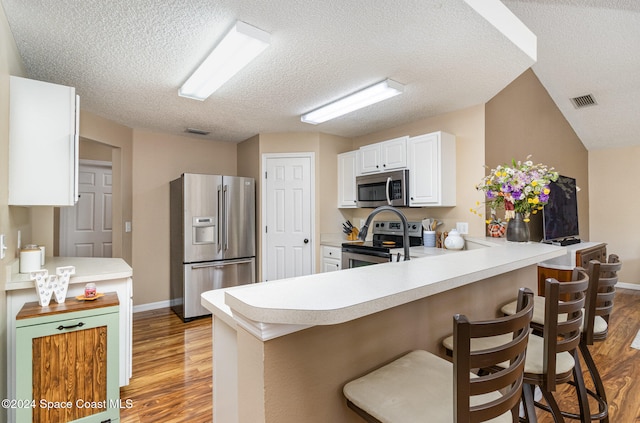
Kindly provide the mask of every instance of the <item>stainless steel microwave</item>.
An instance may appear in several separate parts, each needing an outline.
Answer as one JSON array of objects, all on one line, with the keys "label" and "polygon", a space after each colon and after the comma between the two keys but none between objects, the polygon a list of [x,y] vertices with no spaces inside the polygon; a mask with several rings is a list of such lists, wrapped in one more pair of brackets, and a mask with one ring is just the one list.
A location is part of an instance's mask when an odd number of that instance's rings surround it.
[{"label": "stainless steel microwave", "polygon": [[377,207],[383,205],[389,205],[398,207],[409,206],[409,171],[408,169],[358,176],[356,178],[356,187],[357,199],[356,203],[358,207]]}]

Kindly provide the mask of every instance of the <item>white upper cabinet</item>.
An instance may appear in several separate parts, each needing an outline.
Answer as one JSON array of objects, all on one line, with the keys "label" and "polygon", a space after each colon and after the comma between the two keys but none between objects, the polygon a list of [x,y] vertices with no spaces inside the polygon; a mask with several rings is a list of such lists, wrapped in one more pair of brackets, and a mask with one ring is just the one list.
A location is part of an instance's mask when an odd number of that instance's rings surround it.
[{"label": "white upper cabinet", "polygon": [[9,178],[8,204],[12,205],[29,206],[73,206],[77,200],[77,193],[79,101],[74,88],[33,80],[10,76]]},{"label": "white upper cabinet", "polygon": [[410,207],[451,206],[456,206],[456,143],[455,136],[441,131],[409,138],[407,146],[409,166],[409,177]]},{"label": "white upper cabinet", "polygon": [[358,175],[382,172],[398,169],[402,169],[407,167],[407,146],[408,136],[404,136],[398,138],[361,147],[358,151],[358,165],[357,172]]},{"label": "white upper cabinet", "polygon": [[338,208],[356,208],[356,169],[357,151],[351,151],[338,155]]}]

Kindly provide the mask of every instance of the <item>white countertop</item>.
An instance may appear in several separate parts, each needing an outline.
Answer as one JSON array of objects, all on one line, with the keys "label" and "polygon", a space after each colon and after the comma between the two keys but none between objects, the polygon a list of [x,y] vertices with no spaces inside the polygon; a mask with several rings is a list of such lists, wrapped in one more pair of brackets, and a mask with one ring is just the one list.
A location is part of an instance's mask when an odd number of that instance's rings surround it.
[{"label": "white countertop", "polygon": [[[92,282],[131,277],[133,272],[131,267],[121,258],[98,258],[76,257],[47,257],[45,264],[41,269],[47,269],[50,275],[55,275],[56,267],[75,266],[75,274],[71,276],[69,283],[72,284]],[[34,283],[30,278],[29,274],[18,273],[19,265],[19,261],[16,259],[6,267],[7,275],[7,282],[5,286],[5,291],[20,289],[30,289],[34,287]]]},{"label": "white countertop", "polygon": [[558,257],[566,255],[566,248],[536,243],[519,244],[504,241],[467,238],[467,245],[473,242],[475,248],[452,253],[444,253],[417,258],[411,260],[317,274],[224,289],[224,307],[220,307],[221,293],[212,291],[202,293],[202,304],[216,315],[226,319],[232,314],[236,320],[259,328],[265,325],[296,325],[302,327],[337,324],[349,321],[461,286]]}]

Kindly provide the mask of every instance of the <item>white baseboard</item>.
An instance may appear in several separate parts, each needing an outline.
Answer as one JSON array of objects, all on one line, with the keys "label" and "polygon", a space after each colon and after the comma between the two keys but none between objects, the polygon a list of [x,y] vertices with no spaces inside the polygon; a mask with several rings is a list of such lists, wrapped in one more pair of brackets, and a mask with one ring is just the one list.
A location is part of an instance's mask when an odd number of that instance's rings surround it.
[{"label": "white baseboard", "polygon": [[133,308],[133,313],[141,312],[163,308],[167,308],[171,306],[170,301],[171,300],[165,300],[167,301],[163,301],[138,305],[134,305]]},{"label": "white baseboard", "polygon": [[617,289],[618,288],[634,290],[640,290],[640,284],[635,284],[619,282],[615,285]]}]

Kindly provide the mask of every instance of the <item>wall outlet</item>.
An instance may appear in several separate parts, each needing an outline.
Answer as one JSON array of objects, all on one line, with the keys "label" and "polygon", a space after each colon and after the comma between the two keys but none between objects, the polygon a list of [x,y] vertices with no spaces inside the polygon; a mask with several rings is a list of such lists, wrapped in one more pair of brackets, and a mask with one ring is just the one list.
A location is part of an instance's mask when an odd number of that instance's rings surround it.
[{"label": "wall outlet", "polygon": [[457,222],[456,224],[456,228],[459,233],[462,234],[468,234],[469,230],[468,222]]}]

